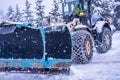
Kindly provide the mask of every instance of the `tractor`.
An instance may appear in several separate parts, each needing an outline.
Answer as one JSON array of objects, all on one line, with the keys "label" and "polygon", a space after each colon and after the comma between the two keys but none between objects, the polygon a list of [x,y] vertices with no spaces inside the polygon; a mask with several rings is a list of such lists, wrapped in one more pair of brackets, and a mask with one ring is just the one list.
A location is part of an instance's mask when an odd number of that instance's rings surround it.
[{"label": "tractor", "polygon": [[[95,47],[98,53],[106,53],[111,47],[112,41],[112,37],[111,28],[109,24],[101,15],[97,14],[93,14],[92,4],[92,0],[61,0],[62,8],[62,14],[63,22],[68,26],[71,28],[73,43],[73,49],[72,58],[72,62],[76,64],[82,63],[83,64],[90,62],[92,58],[93,54],[93,48]],[[76,14],[75,11],[76,6],[79,10],[79,14]]]},{"label": "tractor", "polygon": [[[84,64],[90,62],[92,58],[93,54],[93,49],[95,45],[97,52],[100,53],[104,53],[108,51],[111,47],[112,39],[111,32],[111,28],[108,22],[104,20],[104,18],[99,15],[93,15],[92,17],[92,7],[91,5],[92,1],[90,0],[61,0],[62,6],[62,11],[63,15],[62,16],[62,20],[58,20],[56,19],[52,21],[54,24],[45,26],[44,27],[38,26],[34,26],[27,24],[26,24],[19,22],[4,22],[0,24],[0,71],[2,70],[13,71],[13,70],[17,71],[44,72],[49,72],[60,71],[69,74],[71,64],[74,63],[78,64],[80,63]],[[79,15],[74,14],[74,8],[77,7]],[[54,23],[56,21],[62,21],[58,23]],[[47,21],[51,21],[50,19]]]}]

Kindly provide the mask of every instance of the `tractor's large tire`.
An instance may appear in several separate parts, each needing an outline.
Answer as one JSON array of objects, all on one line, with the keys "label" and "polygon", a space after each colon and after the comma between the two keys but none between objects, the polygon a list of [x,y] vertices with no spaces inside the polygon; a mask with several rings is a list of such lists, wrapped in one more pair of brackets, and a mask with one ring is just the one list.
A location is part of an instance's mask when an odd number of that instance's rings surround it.
[{"label": "tractor's large tire", "polygon": [[96,47],[96,51],[97,49],[98,53],[104,53],[108,51],[111,47],[112,43],[112,35],[110,29],[109,29],[105,27],[104,26],[103,31],[99,36],[100,40],[97,44]]},{"label": "tractor's large tire", "polygon": [[89,63],[92,58],[93,52],[93,40],[91,34],[87,31],[83,30],[79,30],[79,31],[74,32],[72,36],[73,38],[73,48],[72,59],[72,63],[75,64],[82,64]]}]

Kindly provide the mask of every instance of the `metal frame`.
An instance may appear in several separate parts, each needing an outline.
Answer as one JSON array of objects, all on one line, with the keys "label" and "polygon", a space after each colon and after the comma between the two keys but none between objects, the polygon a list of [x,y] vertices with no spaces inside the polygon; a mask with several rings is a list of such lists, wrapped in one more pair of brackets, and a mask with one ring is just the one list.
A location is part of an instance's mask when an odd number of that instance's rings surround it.
[{"label": "metal frame", "polygon": [[[12,68],[69,68],[71,64],[71,59],[48,59],[46,62],[46,47],[45,43],[46,45],[45,30],[43,28],[39,28],[39,30],[42,36],[43,46],[44,50],[43,53],[40,54],[43,54],[43,58],[41,59],[0,59],[0,68],[7,68],[5,67]],[[33,27],[26,24],[17,24],[19,23],[15,24],[17,23],[11,23],[17,26],[18,27],[22,27],[33,28]],[[70,38],[71,38],[73,38],[71,36],[71,34],[69,29],[67,26],[67,30],[68,29],[70,34]],[[72,45],[72,40],[73,39],[71,39],[71,43]],[[72,46],[71,49],[72,51]]]}]

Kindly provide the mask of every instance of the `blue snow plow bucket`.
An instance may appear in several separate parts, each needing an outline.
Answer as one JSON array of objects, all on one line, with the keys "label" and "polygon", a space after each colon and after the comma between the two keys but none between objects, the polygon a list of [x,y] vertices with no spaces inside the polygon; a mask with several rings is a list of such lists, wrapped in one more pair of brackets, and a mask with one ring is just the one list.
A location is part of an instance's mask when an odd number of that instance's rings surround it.
[{"label": "blue snow plow bucket", "polygon": [[52,68],[62,68],[66,69],[70,67],[71,63],[72,44],[71,35],[69,29],[65,25],[55,26],[57,27],[56,29],[52,29],[52,27],[41,28],[37,28],[30,26],[27,24],[12,22],[13,23],[10,22],[6,23],[2,23],[0,26],[0,68],[14,69],[23,68],[25,69],[30,68],[35,69]]}]

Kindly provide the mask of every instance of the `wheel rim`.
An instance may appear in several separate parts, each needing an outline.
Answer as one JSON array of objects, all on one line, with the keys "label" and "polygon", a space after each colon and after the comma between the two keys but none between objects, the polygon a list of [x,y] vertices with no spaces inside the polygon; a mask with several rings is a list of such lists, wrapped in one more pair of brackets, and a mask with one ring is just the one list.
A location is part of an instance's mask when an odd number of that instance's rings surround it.
[{"label": "wheel rim", "polygon": [[108,34],[106,34],[105,37],[105,43],[108,45],[110,45],[110,38]]},{"label": "wheel rim", "polygon": [[91,51],[91,45],[90,40],[87,40],[86,43],[86,49],[87,55],[90,55]]}]

